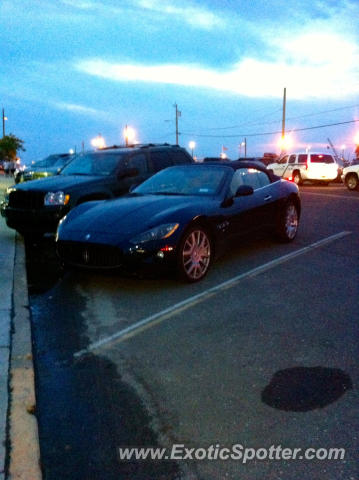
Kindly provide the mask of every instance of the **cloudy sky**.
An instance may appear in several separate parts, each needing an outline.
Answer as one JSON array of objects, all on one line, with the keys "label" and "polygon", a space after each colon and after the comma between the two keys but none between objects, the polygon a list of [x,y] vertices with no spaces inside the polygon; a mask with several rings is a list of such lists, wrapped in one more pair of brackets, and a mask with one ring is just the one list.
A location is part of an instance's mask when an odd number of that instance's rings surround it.
[{"label": "cloudy sky", "polygon": [[219,155],[223,146],[231,159],[245,153],[240,145],[246,139],[248,156],[279,151],[278,142],[282,125],[283,89],[287,91],[286,128],[296,150],[310,146],[314,150],[327,149],[328,137],[339,150],[345,145],[345,156],[353,153],[355,135],[359,127],[359,77],[359,0],[194,0],[0,0],[0,56],[1,60],[0,103],[8,119],[5,123],[6,133],[12,133],[24,140],[26,151],[21,156],[26,163],[53,153],[65,152],[72,148],[91,148],[91,139],[101,134],[108,145],[122,143],[125,124],[134,127],[139,142],[175,142],[175,103],[181,113],[179,120],[179,143],[187,148],[191,140],[196,142],[195,152],[199,157]]}]

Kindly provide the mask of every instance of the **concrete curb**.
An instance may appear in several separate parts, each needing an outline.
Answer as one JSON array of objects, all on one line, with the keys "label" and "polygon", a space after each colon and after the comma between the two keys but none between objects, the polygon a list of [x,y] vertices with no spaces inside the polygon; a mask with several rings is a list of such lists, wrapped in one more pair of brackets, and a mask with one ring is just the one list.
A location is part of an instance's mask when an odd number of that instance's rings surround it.
[{"label": "concrete curb", "polygon": [[13,292],[13,310],[12,335],[10,359],[10,398],[8,422],[9,444],[9,459],[8,480],[40,480],[42,477],[40,465],[40,455],[35,395],[34,372],[32,356],[32,347],[29,306],[27,285],[24,243],[20,237],[16,235]]}]

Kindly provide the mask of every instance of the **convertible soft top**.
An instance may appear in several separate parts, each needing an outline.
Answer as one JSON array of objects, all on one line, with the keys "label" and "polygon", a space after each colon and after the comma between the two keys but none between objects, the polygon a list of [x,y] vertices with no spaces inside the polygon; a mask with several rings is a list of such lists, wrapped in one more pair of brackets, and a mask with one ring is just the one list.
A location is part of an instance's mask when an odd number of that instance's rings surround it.
[{"label": "convertible soft top", "polygon": [[254,168],[260,170],[264,172],[268,175],[272,182],[278,181],[281,177],[275,175],[272,171],[267,169],[265,165],[258,161],[250,161],[236,160],[232,161],[214,160],[203,163],[199,163],[196,165],[202,165],[207,167],[211,165],[216,165],[216,166],[220,165],[224,167],[228,167],[236,170],[240,168]]}]

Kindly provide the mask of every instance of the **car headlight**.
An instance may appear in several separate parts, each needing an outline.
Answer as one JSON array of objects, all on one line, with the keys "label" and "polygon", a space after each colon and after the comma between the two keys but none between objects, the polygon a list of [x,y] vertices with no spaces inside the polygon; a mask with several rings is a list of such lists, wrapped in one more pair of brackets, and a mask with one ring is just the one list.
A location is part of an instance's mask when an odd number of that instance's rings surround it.
[{"label": "car headlight", "polygon": [[155,227],[136,236],[129,241],[134,244],[142,244],[153,240],[164,239],[169,237],[176,231],[179,226],[179,223],[173,223],[169,224],[165,224]]},{"label": "car headlight", "polygon": [[12,185],[11,187],[7,187],[5,191],[4,192],[4,202],[7,203],[9,202],[9,199],[10,193],[16,190]]},{"label": "car headlight", "polygon": [[67,205],[69,201],[70,197],[71,196],[61,191],[57,191],[59,192],[49,192],[45,195],[44,200],[44,205],[46,206],[63,205]]}]

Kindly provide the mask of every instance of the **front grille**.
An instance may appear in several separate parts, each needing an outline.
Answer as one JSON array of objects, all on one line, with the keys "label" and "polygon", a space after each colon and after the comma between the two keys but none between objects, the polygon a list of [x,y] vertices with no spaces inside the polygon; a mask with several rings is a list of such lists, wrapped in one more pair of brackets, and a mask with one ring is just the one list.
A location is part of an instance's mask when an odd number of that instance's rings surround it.
[{"label": "front grille", "polygon": [[9,199],[9,207],[13,208],[30,209],[41,209],[44,205],[44,192],[31,191],[15,190],[10,192]]},{"label": "front grille", "polygon": [[64,262],[69,264],[87,267],[110,268],[119,267],[122,263],[123,254],[121,249],[111,246],[99,244],[71,242],[62,242],[58,242],[57,250],[60,257]]}]

